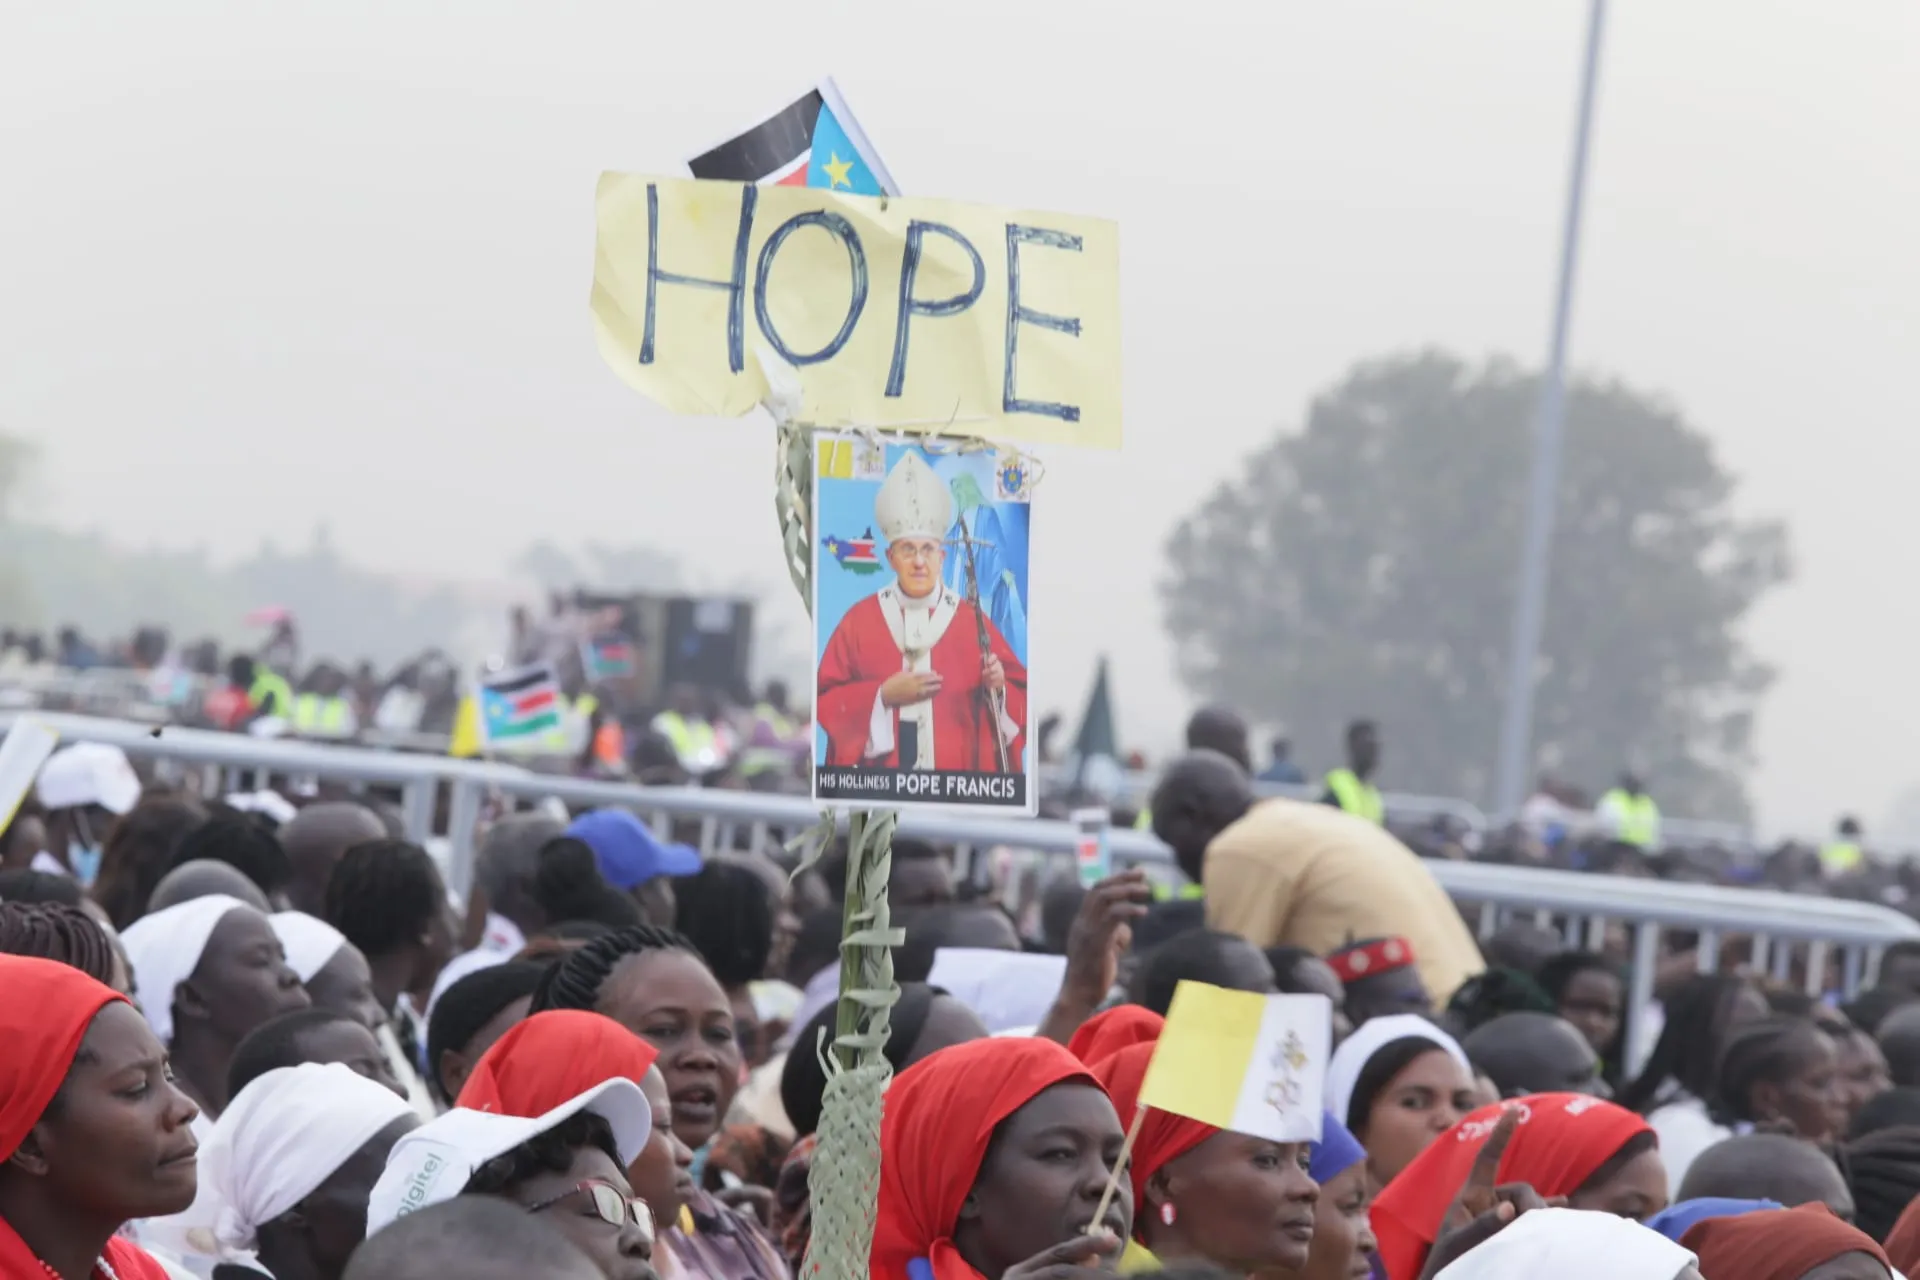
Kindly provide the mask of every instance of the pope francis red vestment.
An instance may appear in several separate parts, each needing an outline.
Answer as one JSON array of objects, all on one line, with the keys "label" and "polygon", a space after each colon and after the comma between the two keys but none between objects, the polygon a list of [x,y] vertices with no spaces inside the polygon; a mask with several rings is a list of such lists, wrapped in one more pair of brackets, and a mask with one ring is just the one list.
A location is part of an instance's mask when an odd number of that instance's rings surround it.
[{"label": "pope francis red vestment", "polygon": [[[896,583],[849,608],[828,640],[817,675],[817,718],[828,739],[826,765],[877,768],[911,768],[999,772],[995,737],[1006,743],[1007,772],[1021,773],[1026,723],[1026,670],[992,622],[984,619],[990,652],[999,659],[1005,676],[1004,705],[997,717],[984,691],[978,627],[973,606],[942,585],[923,603],[906,599]],[[942,687],[926,702],[890,709],[880,703],[880,687],[886,680],[905,671],[930,671],[942,677]],[[917,759],[901,760],[902,724],[908,725]]]}]

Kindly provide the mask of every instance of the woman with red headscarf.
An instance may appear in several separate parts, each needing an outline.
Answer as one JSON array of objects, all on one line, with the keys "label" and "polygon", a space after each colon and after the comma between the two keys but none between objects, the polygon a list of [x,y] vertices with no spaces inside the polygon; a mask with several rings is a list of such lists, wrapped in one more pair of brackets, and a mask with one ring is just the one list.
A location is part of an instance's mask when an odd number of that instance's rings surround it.
[{"label": "woman with red headscarf", "polygon": [[898,1075],[888,1092],[881,1133],[881,1181],[871,1265],[872,1280],[1023,1280],[1040,1274],[1065,1280],[1108,1275],[1101,1261],[1116,1256],[1131,1227],[1132,1193],[1123,1177],[1103,1219],[1095,1223],[1099,1201],[1120,1161],[1125,1136],[1111,1101],[1078,1059],[1057,1043],[1037,1038],[992,1038],[941,1049]]},{"label": "woman with red headscarf", "polygon": [[[609,1079],[624,1078],[638,1083],[652,1110],[653,1126],[646,1146],[628,1170],[633,1192],[645,1201],[663,1227],[678,1222],[693,1184],[690,1172],[692,1153],[673,1133],[671,1104],[665,1079],[657,1065],[658,1050],[620,1024],[600,1014],[574,1010],[555,1010],[535,1014],[514,1026],[482,1055],[457,1100],[457,1107],[527,1117],[540,1116]],[[653,1262],[663,1277],[719,1275],[714,1266],[734,1267],[732,1259],[694,1256],[686,1232],[662,1229]],[[767,1263],[756,1239],[741,1239],[738,1248],[755,1250],[751,1261]],[[733,1269],[726,1274],[753,1274]]]},{"label": "woman with red headscarf", "polygon": [[1887,1254],[1866,1234],[1840,1220],[1823,1204],[1808,1204],[1792,1209],[1773,1210],[1702,1221],[1684,1234],[1680,1244],[1698,1256],[1698,1269],[1705,1280],[1888,1280],[1892,1273]]},{"label": "woman with red headscarf", "polygon": [[[1228,1131],[1179,1115],[1148,1107],[1142,1117],[1128,1168],[1136,1207],[1135,1236],[1160,1263],[1205,1261],[1242,1276],[1271,1268],[1297,1272],[1307,1264],[1313,1238],[1318,1187],[1308,1173],[1311,1143],[1282,1143]],[[1157,1044],[1141,1042],[1109,1056],[1095,1067],[1095,1075],[1108,1091],[1119,1114],[1132,1118]]]},{"label": "woman with red headscarf", "polygon": [[1156,1042],[1165,1023],[1163,1016],[1139,1005],[1118,1005],[1089,1019],[1076,1030],[1067,1044],[1069,1051],[1089,1066],[1131,1045]]},{"label": "woman with red headscarf", "polygon": [[1654,1133],[1645,1120],[1620,1106],[1585,1095],[1541,1094],[1485,1107],[1470,1114],[1429,1146],[1385,1188],[1373,1205],[1371,1218],[1388,1280],[1416,1280],[1440,1231],[1449,1206],[1463,1186],[1479,1152],[1510,1107],[1518,1112],[1518,1122],[1497,1169],[1497,1183],[1527,1183],[1544,1198],[1567,1197],[1569,1206],[1641,1221],[1667,1206],[1667,1181]]},{"label": "woman with red headscarf", "polygon": [[189,1128],[197,1108],[170,1080],[165,1051],[141,1015],[123,997],[77,969],[51,960],[0,955],[0,1125],[0,1277],[62,1280],[166,1280],[167,1273],[153,1258],[115,1235],[127,1221],[184,1212],[195,1199],[197,1144]]}]

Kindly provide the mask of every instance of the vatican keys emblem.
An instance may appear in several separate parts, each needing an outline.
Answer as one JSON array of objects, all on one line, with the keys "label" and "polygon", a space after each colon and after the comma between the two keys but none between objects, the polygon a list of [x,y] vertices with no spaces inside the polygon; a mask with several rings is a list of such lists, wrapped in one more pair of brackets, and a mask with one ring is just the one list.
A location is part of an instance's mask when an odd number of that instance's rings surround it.
[{"label": "vatican keys emblem", "polygon": [[1299,1076],[1310,1063],[1304,1044],[1297,1032],[1289,1030],[1283,1040],[1274,1047],[1269,1064],[1271,1073],[1265,1095],[1265,1102],[1283,1119],[1298,1109],[1302,1101],[1303,1091]]}]

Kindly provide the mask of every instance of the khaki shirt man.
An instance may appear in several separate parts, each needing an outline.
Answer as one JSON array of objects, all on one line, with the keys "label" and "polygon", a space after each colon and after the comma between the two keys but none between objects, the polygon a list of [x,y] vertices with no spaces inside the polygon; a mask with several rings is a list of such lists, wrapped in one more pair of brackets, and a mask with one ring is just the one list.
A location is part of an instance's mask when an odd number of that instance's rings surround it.
[{"label": "khaki shirt man", "polygon": [[1399,937],[1410,942],[1424,986],[1441,1008],[1459,985],[1485,968],[1476,942],[1449,898],[1420,859],[1382,827],[1326,805],[1272,799],[1257,803],[1207,842],[1202,869],[1208,927],[1235,934],[1262,948],[1291,944],[1324,956],[1356,938]]}]

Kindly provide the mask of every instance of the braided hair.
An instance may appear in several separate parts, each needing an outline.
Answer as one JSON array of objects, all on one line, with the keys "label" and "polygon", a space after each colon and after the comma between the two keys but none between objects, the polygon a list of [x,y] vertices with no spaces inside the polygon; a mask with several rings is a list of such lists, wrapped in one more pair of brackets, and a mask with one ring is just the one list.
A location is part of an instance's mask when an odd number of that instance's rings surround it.
[{"label": "braided hair", "polygon": [[1750,1097],[1755,1086],[1762,1083],[1783,1084],[1806,1065],[1810,1055],[1825,1050],[1827,1042],[1818,1027],[1809,1020],[1778,1014],[1740,1025],[1728,1036],[1718,1074],[1718,1086],[1710,1105],[1720,1123],[1751,1122],[1767,1118],[1755,1115]]},{"label": "braided hair", "polygon": [[0,903],[0,953],[49,959],[78,970],[104,984],[113,985],[117,955],[106,932],[80,909],[57,903],[32,903],[12,901]]},{"label": "braided hair", "polygon": [[766,879],[753,869],[735,862],[709,861],[697,874],[675,881],[676,929],[702,955],[722,987],[732,991],[764,976],[772,950],[775,925],[775,902]]},{"label": "braided hair", "polygon": [[678,950],[699,958],[699,953],[689,941],[677,933],[646,924],[620,929],[594,938],[549,967],[534,993],[532,1012],[562,1009],[597,1011],[603,987],[615,968],[628,957],[655,951]]},{"label": "braided hair", "polygon": [[419,846],[400,840],[379,839],[347,848],[331,872],[324,898],[324,918],[369,959],[395,954],[421,935],[435,918],[447,910],[446,891],[431,857]]}]

